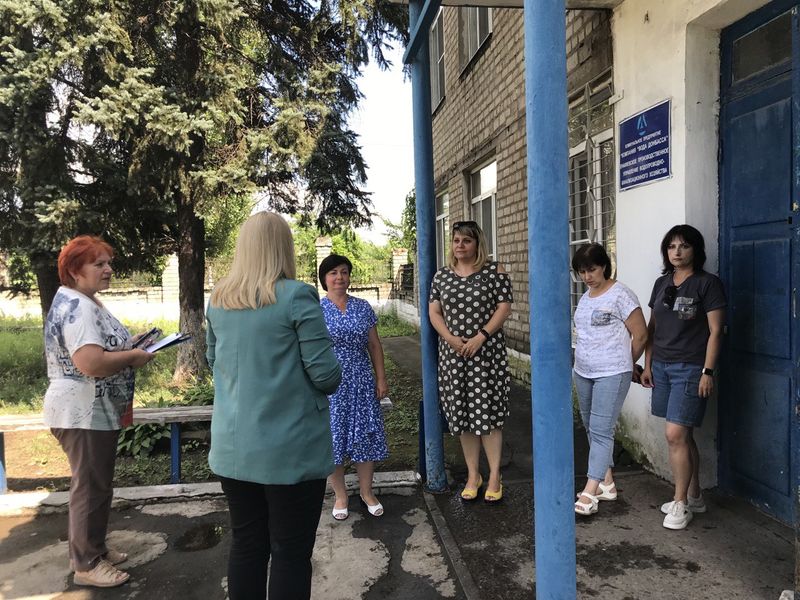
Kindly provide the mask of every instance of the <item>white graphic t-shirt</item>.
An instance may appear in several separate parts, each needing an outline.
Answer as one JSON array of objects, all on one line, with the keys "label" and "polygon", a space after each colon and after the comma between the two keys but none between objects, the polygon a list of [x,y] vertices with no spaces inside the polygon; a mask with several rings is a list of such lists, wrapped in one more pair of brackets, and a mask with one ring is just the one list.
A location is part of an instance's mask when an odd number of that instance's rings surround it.
[{"label": "white graphic t-shirt", "polygon": [[57,292],[47,316],[44,334],[48,376],[50,383],[44,398],[44,422],[48,427],[102,430],[116,430],[131,424],[134,389],[134,374],[132,368],[125,368],[116,374],[102,378],[89,377],[80,372],[74,364],[71,357],[81,347],[92,344],[97,345],[108,351],[131,349],[131,337],[127,329],[107,310],[76,290],[61,286]]},{"label": "white graphic t-shirt", "polygon": [[625,325],[625,321],[640,304],[636,295],[626,286],[617,281],[599,297],[591,298],[588,291],[581,297],[575,313],[574,320],[577,336],[574,371],[583,377],[592,379],[632,371],[633,367],[631,352],[631,336]]}]

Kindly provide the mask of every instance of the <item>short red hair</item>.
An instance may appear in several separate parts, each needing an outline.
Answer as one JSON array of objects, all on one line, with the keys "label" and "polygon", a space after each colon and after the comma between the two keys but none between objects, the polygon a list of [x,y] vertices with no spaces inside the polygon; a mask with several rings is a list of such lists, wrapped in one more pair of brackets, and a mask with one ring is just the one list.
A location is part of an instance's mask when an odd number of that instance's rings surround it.
[{"label": "short red hair", "polygon": [[94,261],[102,252],[106,252],[109,256],[113,258],[113,248],[99,236],[81,235],[72,239],[61,249],[58,259],[58,272],[61,283],[68,287],[74,287],[76,282],[72,274],[78,271],[85,265]]}]

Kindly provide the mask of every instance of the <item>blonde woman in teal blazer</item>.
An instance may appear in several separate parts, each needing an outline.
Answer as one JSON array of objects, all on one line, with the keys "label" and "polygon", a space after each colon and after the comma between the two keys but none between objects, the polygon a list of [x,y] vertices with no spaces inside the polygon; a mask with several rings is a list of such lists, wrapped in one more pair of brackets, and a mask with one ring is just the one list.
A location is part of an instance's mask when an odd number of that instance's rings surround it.
[{"label": "blonde woman in teal blazer", "polygon": [[268,561],[270,565],[269,592],[270,600],[311,598],[311,559],[328,475],[334,470],[327,395],[333,393],[340,383],[341,370],[333,351],[315,288],[295,280],[295,257],[290,227],[279,215],[263,211],[250,217],[241,228],[230,273],[212,292],[207,315],[208,361],[213,370],[215,397],[211,431],[210,467],[220,478],[229,506],[233,538],[228,567],[228,589],[230,600],[266,598]]}]

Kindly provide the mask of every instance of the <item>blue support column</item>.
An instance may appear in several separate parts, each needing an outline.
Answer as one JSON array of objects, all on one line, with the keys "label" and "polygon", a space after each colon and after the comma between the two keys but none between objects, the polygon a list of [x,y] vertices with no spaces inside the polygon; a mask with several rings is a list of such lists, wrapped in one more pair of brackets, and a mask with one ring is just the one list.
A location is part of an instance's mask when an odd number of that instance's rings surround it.
[{"label": "blue support column", "polygon": [[4,437],[4,433],[0,431],[0,494],[5,494],[7,491],[7,482],[5,468],[5,460]]},{"label": "blue support column", "polygon": [[529,282],[533,426],[536,594],[538,600],[576,598],[576,560],[574,500],[574,465],[571,378],[569,283],[567,104],[564,0],[524,0],[527,151]]},{"label": "blue support column", "polygon": [[[428,318],[428,299],[431,281],[435,271],[435,194],[433,180],[433,162],[428,39],[427,34],[421,38],[417,51],[408,57],[411,67],[416,204],[417,243],[420,331],[421,340],[424,426],[420,428],[420,435],[425,435],[425,453],[424,460],[427,479],[426,487],[431,491],[443,491],[447,489],[447,480],[444,465],[442,431],[439,409],[437,382],[437,335]],[[410,27],[412,31],[420,21],[422,0],[409,0]]]}]

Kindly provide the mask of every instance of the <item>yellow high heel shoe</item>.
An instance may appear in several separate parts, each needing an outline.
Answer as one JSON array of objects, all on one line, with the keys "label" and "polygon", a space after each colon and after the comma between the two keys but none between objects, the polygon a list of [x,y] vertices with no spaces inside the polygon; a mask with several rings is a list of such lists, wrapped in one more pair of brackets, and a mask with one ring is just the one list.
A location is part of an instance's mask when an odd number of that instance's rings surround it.
[{"label": "yellow high heel shoe", "polygon": [[503,495],[503,490],[502,479],[498,491],[492,492],[487,489],[484,494],[484,501],[489,504],[498,503],[502,501]]},{"label": "yellow high heel shoe", "polygon": [[475,488],[470,488],[465,486],[461,493],[462,500],[470,502],[476,500],[479,491],[483,484],[482,476],[479,474],[478,480],[477,484]]}]

